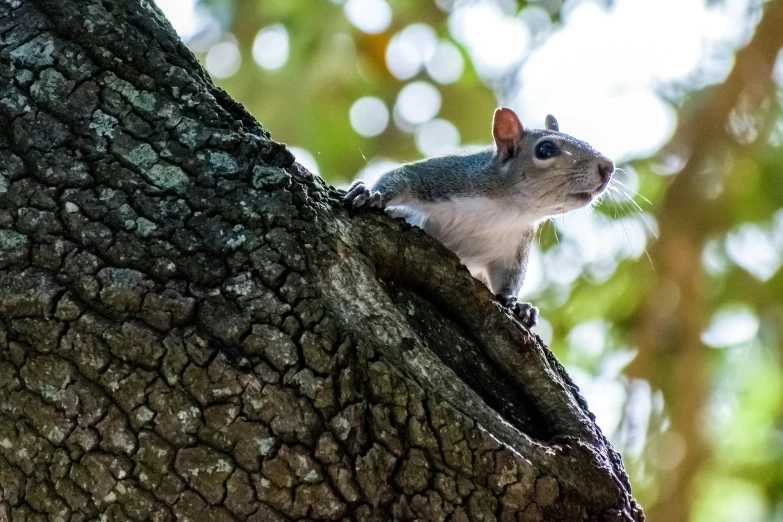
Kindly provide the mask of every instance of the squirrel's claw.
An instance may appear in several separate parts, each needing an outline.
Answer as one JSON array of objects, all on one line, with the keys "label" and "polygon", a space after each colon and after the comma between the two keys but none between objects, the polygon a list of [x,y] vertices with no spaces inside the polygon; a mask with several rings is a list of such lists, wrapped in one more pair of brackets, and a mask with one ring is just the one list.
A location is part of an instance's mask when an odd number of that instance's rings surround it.
[{"label": "squirrel's claw", "polygon": [[371,207],[381,209],[385,208],[385,204],[382,199],[382,196],[380,192],[376,191],[377,192],[373,192],[367,204]]},{"label": "squirrel's claw", "polygon": [[356,181],[349,189],[343,199],[345,203],[351,205],[355,208],[364,207],[383,209],[385,205],[383,204],[381,193],[377,191],[372,191],[361,181]]},{"label": "squirrel's claw", "polygon": [[539,312],[537,307],[533,306],[531,303],[517,303],[513,311],[527,329],[530,330],[537,325]]},{"label": "squirrel's claw", "polygon": [[501,304],[509,309],[522,323],[529,331],[536,326],[539,312],[537,308],[530,303],[520,303],[515,296],[503,295],[498,295],[497,297]]},{"label": "squirrel's claw", "polygon": [[355,200],[359,195],[364,193],[367,189],[363,182],[358,180],[351,185],[346,193],[343,197],[343,201],[347,204],[355,204]]}]

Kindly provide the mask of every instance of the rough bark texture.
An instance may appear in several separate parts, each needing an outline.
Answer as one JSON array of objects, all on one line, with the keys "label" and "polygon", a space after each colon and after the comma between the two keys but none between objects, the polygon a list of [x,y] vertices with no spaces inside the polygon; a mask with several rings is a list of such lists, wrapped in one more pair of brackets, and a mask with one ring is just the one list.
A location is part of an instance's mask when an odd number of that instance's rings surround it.
[{"label": "rough bark texture", "polygon": [[420,231],[376,213],[348,216],[334,190],[313,179],[237,104],[215,87],[155,8],[141,0],[0,1],[0,511],[0,521],[137,520],[330,520],[513,521],[642,520],[620,460],[598,429],[573,384],[545,346],[508,316],[451,254]]}]

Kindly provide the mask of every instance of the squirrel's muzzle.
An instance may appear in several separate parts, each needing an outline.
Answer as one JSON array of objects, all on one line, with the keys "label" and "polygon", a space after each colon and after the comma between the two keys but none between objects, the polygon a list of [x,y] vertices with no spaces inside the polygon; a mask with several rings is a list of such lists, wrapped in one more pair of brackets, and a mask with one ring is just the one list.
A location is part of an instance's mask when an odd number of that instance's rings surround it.
[{"label": "squirrel's muzzle", "polygon": [[605,158],[600,158],[598,164],[598,171],[601,181],[605,184],[608,182],[611,176],[615,169],[615,167],[612,161]]}]

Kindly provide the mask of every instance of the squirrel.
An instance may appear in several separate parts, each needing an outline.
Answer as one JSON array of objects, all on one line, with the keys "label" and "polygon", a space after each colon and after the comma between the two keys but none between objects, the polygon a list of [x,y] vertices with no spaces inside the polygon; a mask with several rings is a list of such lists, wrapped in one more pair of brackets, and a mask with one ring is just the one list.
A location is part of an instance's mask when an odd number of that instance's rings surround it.
[{"label": "squirrel", "polygon": [[557,120],[551,115],[546,116],[545,129],[524,129],[514,110],[502,107],[495,110],[492,126],[494,145],[472,152],[466,151],[407,164],[385,173],[369,188],[362,180],[354,181],[343,199],[350,206],[385,209],[392,216],[405,218],[409,223],[420,227],[455,253],[473,276],[483,280],[503,305],[509,308],[529,330],[537,324],[538,310],[530,304],[518,302],[517,297],[524,279],[530,247],[539,225],[551,217],[589,204],[607,188],[614,170],[613,162],[586,143],[560,132]]}]

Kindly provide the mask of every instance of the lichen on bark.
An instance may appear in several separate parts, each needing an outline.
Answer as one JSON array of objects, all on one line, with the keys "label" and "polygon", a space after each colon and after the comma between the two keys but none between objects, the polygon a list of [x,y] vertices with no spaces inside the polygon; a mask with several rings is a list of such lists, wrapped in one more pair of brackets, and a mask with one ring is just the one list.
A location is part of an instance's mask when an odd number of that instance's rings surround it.
[{"label": "lichen on bark", "polygon": [[0,520],[251,520],[402,520],[445,521],[642,520],[621,463],[595,425],[571,381],[546,348],[505,313],[449,252],[418,231],[378,214],[349,215],[339,204],[339,194],[295,164],[292,155],[210,80],[151,3],[134,0],[17,0],[0,3],[0,482]]}]

